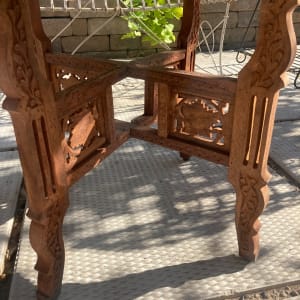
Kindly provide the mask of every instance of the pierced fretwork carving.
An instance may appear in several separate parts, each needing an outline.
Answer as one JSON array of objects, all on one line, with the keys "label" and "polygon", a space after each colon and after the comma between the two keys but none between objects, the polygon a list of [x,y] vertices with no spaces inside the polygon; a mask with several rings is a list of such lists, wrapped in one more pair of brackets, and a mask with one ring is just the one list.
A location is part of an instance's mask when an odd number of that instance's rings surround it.
[{"label": "pierced fretwork carving", "polygon": [[69,170],[82,158],[104,145],[106,141],[104,130],[104,121],[103,114],[101,110],[101,105],[97,105],[95,100],[86,103],[86,105],[72,112],[69,116],[62,120],[62,129],[64,133],[65,137],[65,156],[67,167]]},{"label": "pierced fretwork carving", "polygon": [[81,82],[85,81],[89,79],[97,76],[97,73],[93,71],[84,70],[80,70],[67,67],[57,66],[52,66],[52,71],[54,75],[54,82],[56,91],[62,91]]},{"label": "pierced fretwork carving", "polygon": [[[286,82],[286,71],[294,56],[296,49],[296,40],[293,28],[292,13],[299,4],[299,0],[262,0],[260,6],[260,18],[258,32],[257,48],[251,59],[239,74],[237,80],[193,72],[200,19],[200,0],[183,0],[184,12],[177,44],[179,51],[157,54],[154,65],[153,57],[138,64],[95,60],[67,55],[50,54],[50,42],[43,32],[40,17],[38,0],[0,0],[0,22],[1,26],[0,43],[0,87],[8,97],[3,106],[10,111],[14,125],[28,196],[28,215],[32,220],[30,228],[30,243],[37,254],[38,288],[37,299],[57,299],[60,290],[64,266],[64,249],[62,233],[63,220],[68,204],[68,189],[72,184],[106,157],[130,137],[140,138],[181,152],[183,159],[193,155],[229,166],[229,178],[237,192],[236,221],[240,255],[250,260],[256,260],[259,250],[259,217],[269,199],[267,183],[271,177],[266,168],[279,90]],[[115,121],[113,111],[112,85],[127,76],[146,80],[145,117],[140,124],[151,124],[157,115],[157,129],[145,126],[135,126]],[[165,67],[176,65],[175,70]]]},{"label": "pierced fretwork carving", "polygon": [[190,97],[181,99],[175,108],[175,119],[176,127],[175,132],[189,136],[197,140],[227,148],[229,142],[230,130],[228,127],[230,120],[229,112],[230,108],[228,102],[209,99]]}]

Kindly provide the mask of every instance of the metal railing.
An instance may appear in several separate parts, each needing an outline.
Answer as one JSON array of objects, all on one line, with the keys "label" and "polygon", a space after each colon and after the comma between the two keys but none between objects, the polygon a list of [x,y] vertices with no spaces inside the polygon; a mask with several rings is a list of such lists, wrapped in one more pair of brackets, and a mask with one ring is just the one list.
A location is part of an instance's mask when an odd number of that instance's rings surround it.
[{"label": "metal railing", "polygon": [[40,0],[40,7],[42,11],[50,11],[48,10],[57,11],[72,11],[76,10],[91,11],[89,10],[96,11],[109,12],[120,11],[120,13],[124,12],[128,12],[144,10],[152,10],[182,6],[183,0],[166,0],[164,4],[160,4],[158,0],[153,0],[151,6],[145,0],[141,0],[141,4],[137,6],[133,0],[128,1],[116,0]]}]

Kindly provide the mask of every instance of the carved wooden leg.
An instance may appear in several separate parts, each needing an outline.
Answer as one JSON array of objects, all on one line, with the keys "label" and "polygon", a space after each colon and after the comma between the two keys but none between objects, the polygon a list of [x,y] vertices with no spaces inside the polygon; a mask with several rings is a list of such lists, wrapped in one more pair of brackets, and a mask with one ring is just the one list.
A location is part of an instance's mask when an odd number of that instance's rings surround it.
[{"label": "carved wooden leg", "polygon": [[[235,98],[229,168],[229,178],[237,192],[236,224],[240,250],[240,255],[250,260],[256,259],[259,249],[259,237],[258,232],[260,227],[259,216],[268,202],[268,190],[267,183],[270,179],[270,175],[267,170],[267,163],[271,141],[279,90],[287,84],[287,76],[286,72],[294,59],[296,51],[296,39],[293,24],[292,13],[299,4],[299,1],[273,1],[261,0],[258,32],[257,37],[255,54],[239,74]],[[280,35],[274,35],[270,32],[280,32]],[[275,61],[273,57],[281,57]]]},{"label": "carved wooden leg", "polygon": [[239,185],[236,189],[237,194],[236,215],[236,226],[239,248],[239,255],[244,258],[250,261],[255,261],[259,253],[259,232],[261,225],[259,218],[268,202],[269,198],[268,186],[261,180],[257,179],[249,173],[241,173],[239,181]]},{"label": "carved wooden leg", "polygon": [[21,110],[12,110],[19,107],[13,99],[7,99],[3,106],[10,111],[15,131],[17,143],[25,181],[26,189],[28,196],[28,217],[32,220],[30,228],[30,242],[37,255],[37,263],[35,267],[38,272],[38,280],[37,295],[38,299],[56,299],[60,291],[64,265],[64,247],[62,235],[62,229],[63,219],[68,206],[68,187],[66,178],[62,145],[63,136],[57,125],[49,120],[46,115],[42,113],[42,108],[38,110],[33,109],[29,112]]},{"label": "carved wooden leg", "polygon": [[67,195],[63,195],[59,198],[50,200],[51,203],[49,208],[45,211],[41,220],[37,220],[37,218],[33,217],[29,211],[28,215],[32,220],[30,228],[30,241],[33,248],[37,254],[37,262],[35,267],[38,272],[38,276],[37,299],[57,299],[60,292],[63,274],[65,257],[62,230],[63,219],[66,211],[65,203],[67,203]]}]

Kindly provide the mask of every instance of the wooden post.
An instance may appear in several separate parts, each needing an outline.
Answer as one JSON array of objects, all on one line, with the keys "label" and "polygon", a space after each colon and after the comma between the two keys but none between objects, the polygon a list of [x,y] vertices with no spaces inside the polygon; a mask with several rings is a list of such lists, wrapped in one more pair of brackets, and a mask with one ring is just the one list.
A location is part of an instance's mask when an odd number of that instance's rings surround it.
[{"label": "wooden post", "polygon": [[178,49],[186,49],[186,55],[185,60],[181,62],[180,69],[188,71],[193,71],[195,64],[195,50],[198,44],[199,37],[200,19],[200,0],[184,0],[184,8],[181,28],[178,36],[177,45]]},{"label": "wooden post", "polygon": [[241,256],[249,260],[255,260],[259,252],[259,230],[261,226],[259,217],[269,200],[268,188],[267,184],[271,177],[267,169],[267,164],[279,91],[283,87],[287,84],[287,78],[286,71],[295,57],[296,43],[292,20],[292,14],[299,1],[293,0],[281,0],[275,1],[263,0],[260,9],[260,20],[256,51],[254,55],[249,62],[239,74],[235,106],[229,168],[229,179],[236,190],[237,195],[236,214],[236,226],[239,245],[239,252]]},{"label": "wooden post", "polygon": [[[197,46],[199,37],[200,15],[200,0],[185,0],[183,6],[183,16],[181,21],[182,23],[177,42],[177,49],[186,49],[186,54],[184,60],[181,61],[179,67],[181,70],[192,71],[194,70],[195,62],[195,50]],[[150,80],[145,80],[145,99],[144,116],[156,116],[158,107],[158,87],[157,83]]]},{"label": "wooden post", "polygon": [[9,111],[12,119],[25,180],[25,183],[29,201],[28,205],[29,209],[28,214],[32,221],[30,228],[30,242],[37,255],[36,268],[38,272],[38,299],[55,299],[59,293],[61,284],[64,266],[64,247],[62,235],[62,228],[63,220],[68,204],[68,187],[66,181],[62,143],[64,137],[57,118],[53,88],[48,76],[48,70],[44,57],[45,51],[49,49],[50,43],[43,33],[39,11],[39,0],[26,1],[18,0],[3,0],[0,4],[0,21],[1,25],[0,40],[0,85],[7,97],[4,103],[3,107]]}]

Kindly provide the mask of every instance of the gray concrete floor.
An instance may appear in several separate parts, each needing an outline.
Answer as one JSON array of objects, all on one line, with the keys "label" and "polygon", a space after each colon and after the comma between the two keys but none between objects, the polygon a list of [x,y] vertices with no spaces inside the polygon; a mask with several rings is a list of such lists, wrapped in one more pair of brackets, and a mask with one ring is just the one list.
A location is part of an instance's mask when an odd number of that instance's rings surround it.
[{"label": "gray concrete floor", "polygon": [[[300,106],[298,102],[298,91],[291,85],[281,93],[276,120],[271,156],[276,168],[271,170],[273,175],[270,185],[271,191],[271,200],[262,217],[263,227],[261,231],[261,255],[257,263],[247,264],[238,257],[234,221],[235,194],[226,179],[226,168],[195,158],[183,163],[175,152],[132,139],[119,149],[102,164],[79,181],[70,192],[71,203],[65,221],[64,231],[66,251],[66,265],[62,293],[59,299],[173,299],[211,299],[237,293],[300,281],[300,256],[299,233],[300,223],[299,166]],[[36,259],[28,240],[29,219],[25,219],[21,243],[9,300],[34,299],[36,273],[33,269]],[[116,117],[128,121],[142,112],[143,90],[141,81],[126,79],[114,87],[115,109]],[[11,154],[16,164],[10,173],[22,174],[14,150],[15,144],[9,118],[0,109],[0,157],[4,157],[0,166],[0,181],[8,168]],[[226,52],[223,57],[224,75],[236,75],[241,66],[235,62],[235,52]],[[207,55],[199,54],[197,58],[197,66],[204,66],[206,72],[217,73]],[[2,190],[7,186],[16,202],[20,182],[16,180],[10,187],[5,179],[0,182]],[[0,225],[9,218],[0,210]],[[2,197],[8,205],[8,197]]]}]

